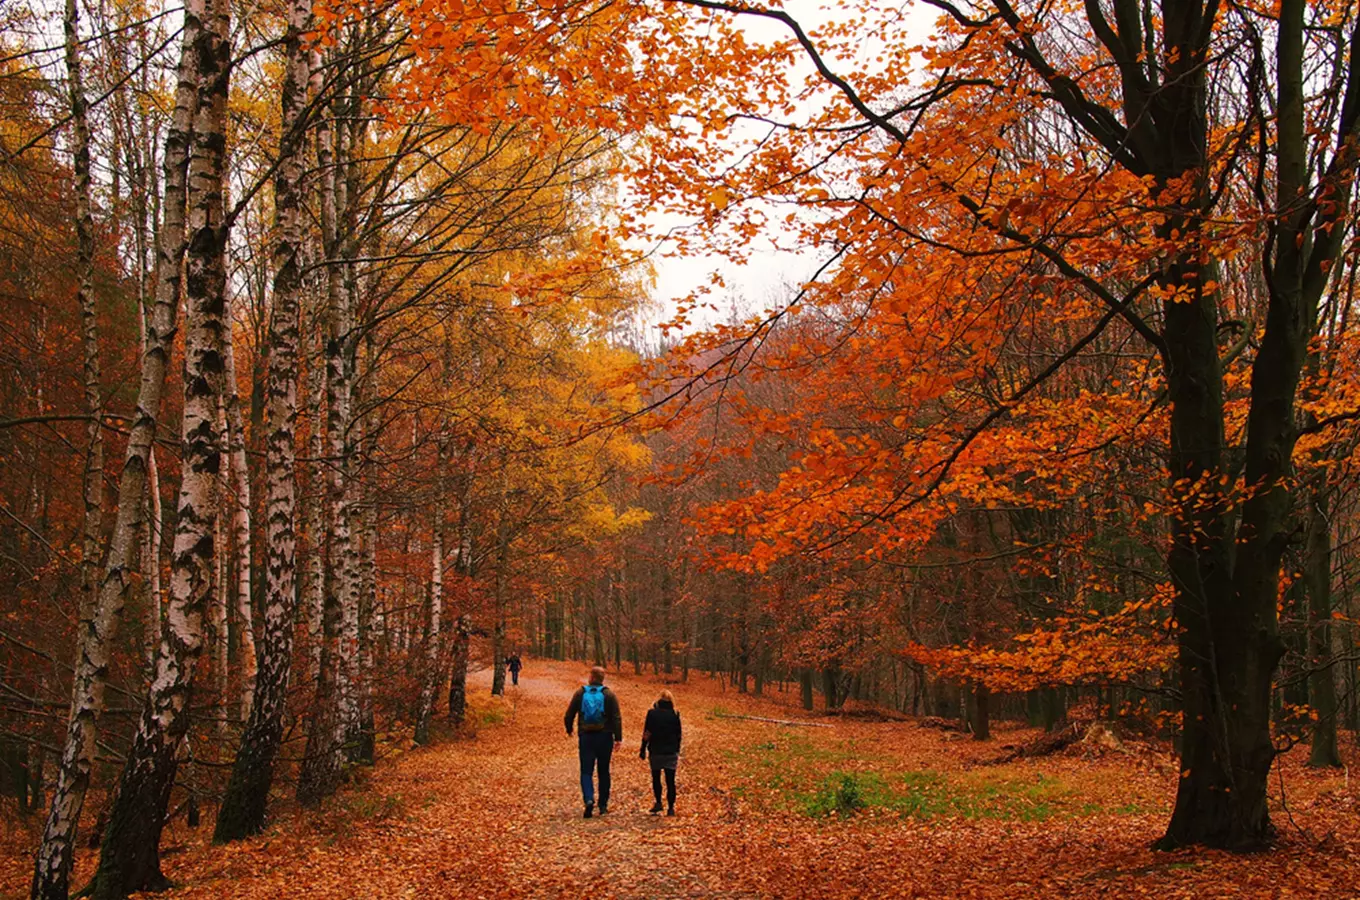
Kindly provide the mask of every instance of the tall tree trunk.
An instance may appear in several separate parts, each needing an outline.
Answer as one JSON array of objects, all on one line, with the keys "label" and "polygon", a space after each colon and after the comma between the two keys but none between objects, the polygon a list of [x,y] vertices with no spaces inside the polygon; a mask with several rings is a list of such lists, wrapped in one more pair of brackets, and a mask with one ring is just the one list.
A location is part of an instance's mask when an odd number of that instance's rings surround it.
[{"label": "tall tree trunk", "polygon": [[[1345,232],[1337,218],[1349,207],[1360,127],[1360,53],[1351,53],[1337,149],[1318,185],[1310,188],[1310,157],[1304,115],[1304,0],[1283,0],[1276,46],[1276,133],[1275,200],[1279,214],[1266,247],[1268,301],[1264,331],[1252,367],[1243,477],[1252,490],[1242,505],[1235,536],[1214,485],[1224,471],[1221,383],[1215,337],[1216,294],[1205,286],[1216,279],[1214,268],[1187,256],[1168,268],[1168,286],[1187,291],[1191,303],[1167,302],[1168,382],[1172,399],[1172,479],[1185,478],[1171,558],[1180,636],[1184,730],[1180,786],[1163,847],[1194,843],[1240,850],[1264,846],[1274,837],[1265,794],[1275,752],[1269,731],[1273,674],[1283,651],[1277,620],[1279,573],[1291,515],[1292,452],[1297,435],[1295,397],[1310,338],[1316,330],[1317,306]],[[1197,178],[1201,210],[1207,209],[1204,59],[1211,30],[1194,3],[1167,20],[1168,52],[1186,51],[1166,80],[1167,99],[1189,127],[1172,141],[1181,152],[1170,173]],[[1180,243],[1198,255],[1202,240],[1198,219],[1172,219],[1168,226],[1190,225],[1179,232]]]},{"label": "tall tree trunk", "polygon": [[297,574],[295,439],[301,318],[303,224],[301,189],[309,56],[301,41],[311,26],[311,4],[306,0],[293,0],[288,9],[288,23],[284,38],[285,68],[281,102],[279,165],[275,177],[275,218],[277,239],[273,249],[274,274],[267,384],[269,429],[266,441],[266,478],[267,488],[264,629],[258,650],[259,666],[246,724],[215,827],[214,840],[222,843],[258,833],[264,826],[276,759],[282,741],[293,646]]},{"label": "tall tree trunk", "polygon": [[89,781],[113,644],[128,590],[138,580],[134,577],[144,496],[164,384],[176,327],[181,286],[181,262],[185,247],[184,223],[187,161],[198,97],[199,57],[196,48],[202,18],[203,0],[195,0],[186,5],[174,106],[166,136],[163,157],[165,200],[158,250],[155,300],[143,356],[135,411],[119,479],[117,512],[96,601],[79,623],[77,653],[69,718],[57,779],[35,864],[31,895],[36,900],[66,900],[75,834]]},{"label": "tall tree trunk", "polygon": [[443,595],[443,524],[444,512],[442,482],[444,455],[441,443],[439,455],[436,497],[432,523],[431,579],[422,681],[416,716],[414,738],[418,744],[429,743],[429,731],[435,697],[440,684]]},{"label": "tall tree trunk", "polygon": [[360,567],[359,626],[359,730],[355,760],[363,765],[374,765],[376,750],[376,732],[373,690],[375,646],[378,636],[375,630],[376,621],[377,587],[376,551],[378,538],[376,498],[370,494],[363,506],[362,518],[363,526],[362,554]]},{"label": "tall tree trunk", "polygon": [[[212,540],[218,512],[219,476],[223,469],[224,437],[217,428],[217,409],[223,387],[224,337],[230,316],[227,304],[225,256],[228,236],[223,206],[227,98],[230,54],[229,31],[230,8],[227,0],[214,0],[203,7],[202,27],[196,30],[194,44],[198,73],[198,103],[193,128],[193,150],[189,170],[189,236],[185,274],[186,307],[182,471],[173,548],[170,598],[156,672],[122,774],[105,833],[92,890],[95,900],[114,900],[134,891],[161,888],[166,883],[159,866],[159,843],[177,768],[176,756],[189,726],[188,708],[195,667],[203,645],[203,615],[212,603],[216,549]],[[186,7],[186,20],[196,11]]]},{"label": "tall tree trunk", "polygon": [[1337,738],[1337,721],[1339,712],[1333,664],[1331,574],[1332,565],[1331,534],[1325,471],[1316,473],[1310,499],[1303,576],[1308,597],[1308,633],[1309,703],[1316,717],[1312,730],[1309,765],[1315,767],[1342,767]]},{"label": "tall tree trunk", "polygon": [[156,653],[159,645],[162,614],[161,553],[161,536],[163,524],[163,513],[155,454],[153,444],[148,450],[146,459],[147,467],[145,490],[146,499],[142,529],[141,550],[142,576],[145,584],[146,606],[144,624],[144,654],[148,683],[154,670]]},{"label": "tall tree trunk", "polygon": [[224,338],[225,356],[225,406],[229,471],[235,492],[229,495],[231,516],[229,520],[235,557],[234,609],[237,623],[240,673],[239,715],[242,723],[249,718],[257,669],[251,582],[252,566],[250,513],[251,509],[250,475],[247,461],[243,414],[236,376],[234,343],[230,328]]},{"label": "tall tree trunk", "polygon": [[217,433],[222,435],[224,452],[221,487],[217,493],[219,507],[214,517],[213,545],[215,549],[214,582],[208,617],[207,638],[211,647],[211,669],[216,684],[213,718],[220,736],[225,739],[229,718],[229,625],[228,602],[231,554],[229,548],[230,464],[225,452],[228,431],[223,397],[219,395],[215,423]]},{"label": "tall tree trunk", "polygon": [[455,726],[463,725],[466,714],[466,686],[469,658],[471,624],[467,615],[458,617],[453,637],[452,660],[452,671],[449,695],[449,720]]},{"label": "tall tree trunk", "polygon": [[[327,547],[320,671],[310,718],[306,753],[298,784],[298,800],[309,806],[334,793],[343,775],[344,738],[350,731],[345,681],[346,668],[342,635],[345,602],[350,595],[346,565],[350,552],[349,511],[347,507],[347,432],[349,417],[349,382],[345,364],[345,343],[349,337],[349,321],[340,252],[337,215],[345,209],[345,180],[341,175],[344,130],[330,117],[321,122],[317,134],[318,160],[322,181],[320,199],[322,241],[326,262],[326,331],[324,339],[324,362],[326,370],[326,449],[329,457],[327,493]],[[332,114],[340,112],[341,100],[332,103]]]},{"label": "tall tree trunk", "polygon": [[101,386],[98,320],[94,294],[95,241],[94,234],[90,136],[82,74],[77,0],[66,0],[64,27],[73,151],[73,171],[76,183],[77,303],[82,322],[84,406],[88,416],[86,458],[83,480],[83,514],[80,606],[86,619],[96,602],[103,505],[104,449],[102,423],[103,404]]},{"label": "tall tree trunk", "polygon": [[[307,629],[308,645],[307,681],[313,691],[319,688],[324,643],[326,530],[325,525],[325,415],[326,379],[319,310],[321,293],[317,291],[317,307],[308,318],[307,333],[312,339],[307,342],[307,401],[309,437],[307,447],[307,489],[302,501],[307,556],[302,591],[302,605]],[[320,58],[309,54],[313,64]]]}]

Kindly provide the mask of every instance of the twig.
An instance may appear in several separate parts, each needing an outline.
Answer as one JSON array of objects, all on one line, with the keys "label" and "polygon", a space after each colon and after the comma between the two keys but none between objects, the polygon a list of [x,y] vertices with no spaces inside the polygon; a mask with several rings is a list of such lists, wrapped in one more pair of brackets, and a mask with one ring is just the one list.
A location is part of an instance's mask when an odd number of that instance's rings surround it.
[{"label": "twig", "polygon": [[812,722],[780,719],[757,716],[720,713],[714,713],[714,718],[749,720],[787,726],[832,728],[831,724]]}]

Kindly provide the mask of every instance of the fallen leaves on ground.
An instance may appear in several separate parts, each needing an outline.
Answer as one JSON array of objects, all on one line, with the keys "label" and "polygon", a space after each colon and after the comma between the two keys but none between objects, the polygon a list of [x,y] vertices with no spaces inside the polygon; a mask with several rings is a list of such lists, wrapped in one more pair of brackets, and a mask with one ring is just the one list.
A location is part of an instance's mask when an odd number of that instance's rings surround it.
[{"label": "fallen leaves on ground", "polygon": [[[1166,823],[1174,788],[1175,768],[1152,754],[1066,754],[990,766],[999,746],[1032,739],[1033,730],[998,727],[994,742],[981,743],[914,723],[819,717],[832,728],[789,727],[732,716],[753,715],[799,720],[795,693],[770,692],[764,699],[737,694],[696,672],[687,684],[670,684],[686,727],[677,818],[652,817],[649,771],[636,752],[642,717],[661,687],[661,678],[611,674],[609,681],[621,699],[628,739],[614,763],[614,792],[608,817],[582,820],[574,740],[563,734],[561,713],[585,671],[580,665],[534,661],[503,700],[486,697],[488,672],[474,680],[473,711],[484,723],[475,736],[397,755],[317,812],[289,809],[259,838],[227,846],[208,845],[209,829],[167,829],[165,864],[175,898],[750,897],[1355,897],[1360,883],[1360,836],[1356,792],[1343,773],[1308,770],[1304,747],[1287,754],[1280,763],[1288,810],[1281,808],[1277,779],[1272,801],[1281,844],[1273,853],[1245,857],[1210,851],[1153,852],[1149,847]],[[10,834],[0,884],[7,896],[23,895],[29,865],[19,835]],[[77,876],[92,865],[87,851]]]}]

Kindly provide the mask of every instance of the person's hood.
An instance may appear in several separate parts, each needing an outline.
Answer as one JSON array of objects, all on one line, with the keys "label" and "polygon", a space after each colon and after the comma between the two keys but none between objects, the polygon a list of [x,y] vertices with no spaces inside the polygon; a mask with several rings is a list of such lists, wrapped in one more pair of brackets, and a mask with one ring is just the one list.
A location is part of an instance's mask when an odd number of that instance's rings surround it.
[{"label": "person's hood", "polygon": [[658,700],[655,705],[660,709],[674,709],[673,701],[665,700]]}]

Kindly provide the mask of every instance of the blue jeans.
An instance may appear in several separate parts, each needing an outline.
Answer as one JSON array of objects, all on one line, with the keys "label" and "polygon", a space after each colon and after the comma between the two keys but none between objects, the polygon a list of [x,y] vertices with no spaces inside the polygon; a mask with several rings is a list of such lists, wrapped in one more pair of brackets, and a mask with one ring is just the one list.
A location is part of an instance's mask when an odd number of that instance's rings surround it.
[{"label": "blue jeans", "polygon": [[606,730],[598,732],[579,732],[579,751],[581,782],[583,801],[587,806],[594,803],[593,773],[597,763],[599,774],[599,801],[601,806],[607,806],[610,793],[610,761],[613,749],[614,739],[612,732]]},{"label": "blue jeans", "polygon": [[519,669],[511,668],[511,672],[513,686],[518,684]]}]

